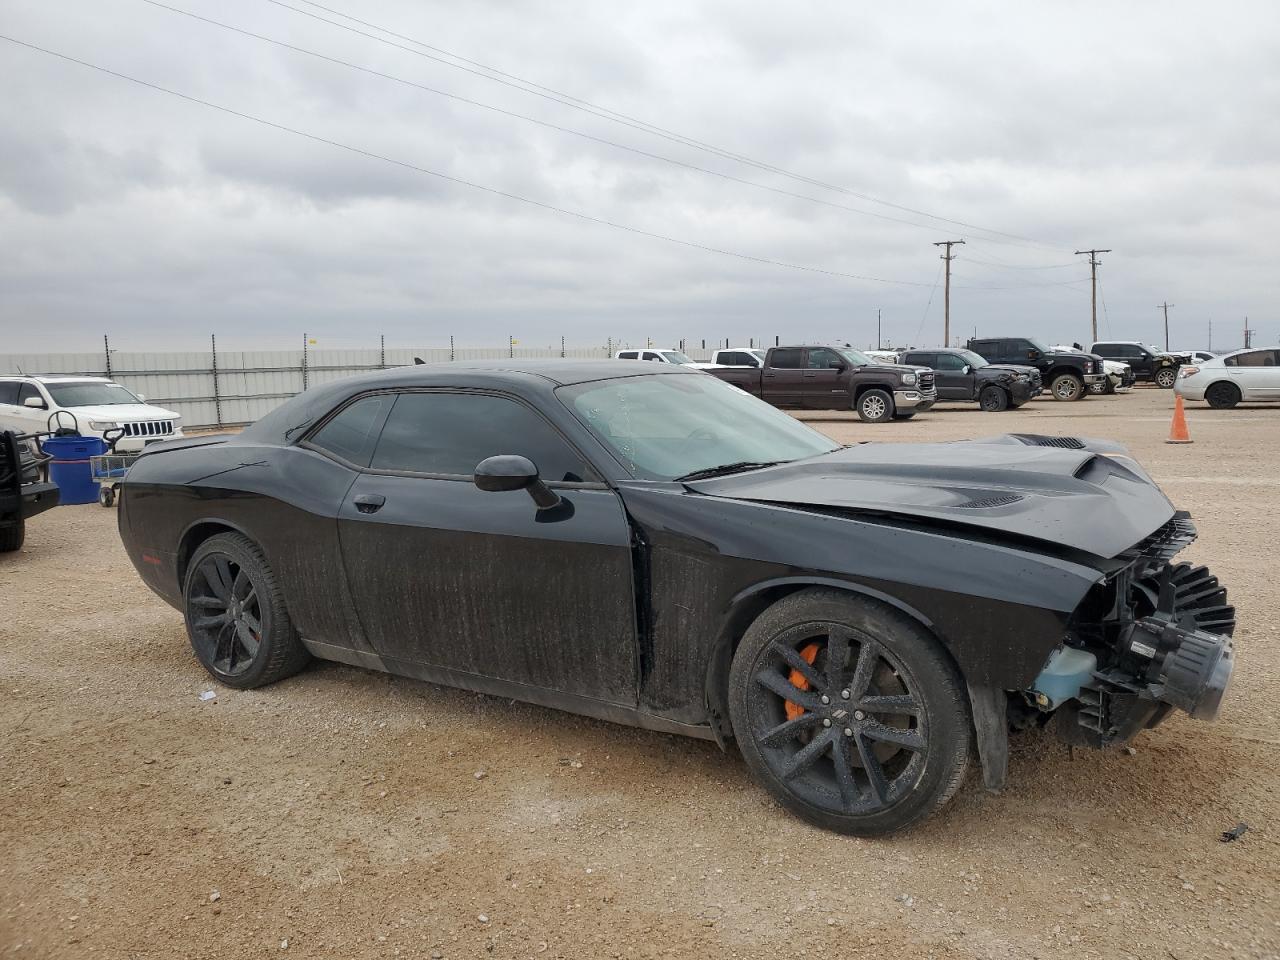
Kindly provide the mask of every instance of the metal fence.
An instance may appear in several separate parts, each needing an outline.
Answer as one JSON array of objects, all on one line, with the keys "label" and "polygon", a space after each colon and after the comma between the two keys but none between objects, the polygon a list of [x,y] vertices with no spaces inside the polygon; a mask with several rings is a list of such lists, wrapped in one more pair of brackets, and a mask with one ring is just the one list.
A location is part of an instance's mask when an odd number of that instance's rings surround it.
[{"label": "metal fence", "polygon": [[[91,353],[0,354],[0,374],[71,374],[109,377],[146,398],[147,402],[174,410],[182,416],[184,427],[235,426],[253,422],[285,400],[309,387],[366,371],[413,364],[416,357],[428,362],[477,359],[538,358],[600,359],[613,356],[616,350],[647,345],[612,341],[596,347],[565,347],[532,348],[519,346],[515,340],[498,347],[387,348],[381,345],[371,349],[313,349],[307,341],[298,351],[222,351],[211,337],[210,350],[186,352],[133,352],[112,349],[105,337],[103,350]],[[730,342],[686,341],[677,344],[694,360],[710,360],[714,350]],[[732,341],[735,346],[748,341],[753,346],[761,341],[753,337]]]}]

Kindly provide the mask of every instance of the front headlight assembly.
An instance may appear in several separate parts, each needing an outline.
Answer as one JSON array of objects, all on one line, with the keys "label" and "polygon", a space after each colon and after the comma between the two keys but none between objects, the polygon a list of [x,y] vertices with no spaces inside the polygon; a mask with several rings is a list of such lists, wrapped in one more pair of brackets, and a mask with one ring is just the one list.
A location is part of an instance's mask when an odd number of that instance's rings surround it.
[{"label": "front headlight assembly", "polygon": [[912,386],[916,384],[917,380],[916,374],[912,373],[903,374],[902,382],[906,386]]},{"label": "front headlight assembly", "polygon": [[91,429],[103,431],[107,430],[116,429],[119,427],[119,423],[112,421],[97,421],[89,420],[88,425]]}]

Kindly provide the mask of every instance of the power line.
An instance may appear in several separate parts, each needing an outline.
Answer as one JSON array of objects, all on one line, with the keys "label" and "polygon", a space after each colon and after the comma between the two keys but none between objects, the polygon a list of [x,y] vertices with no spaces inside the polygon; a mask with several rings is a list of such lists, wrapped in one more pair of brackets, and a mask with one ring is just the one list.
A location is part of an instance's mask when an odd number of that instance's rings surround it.
[{"label": "power line", "polygon": [[850,206],[748,180],[663,155],[657,154],[456,94],[299,46],[169,5],[158,0],[141,0],[146,4],[285,49],[459,102],[641,156],[725,180],[790,198],[797,199],[878,219],[924,229],[934,229],[928,225]]},{"label": "power line", "polygon": [[[978,259],[968,256],[957,258],[967,262],[1007,269],[1021,269],[1034,270],[1057,269],[1078,266],[1078,261],[1044,265],[1033,265],[1011,264]],[[153,0],[146,0],[147,3]]]},{"label": "power line", "polygon": [[83,60],[5,35],[0,34],[0,39],[75,64],[202,106],[310,140],[436,178],[584,221],[683,246],[757,263],[854,280],[920,287],[928,286],[923,282],[887,279],[786,262],[725,249],[652,232],[497,189],[396,159],[205,100]]},{"label": "power line", "polygon": [[[416,49],[299,8],[280,0],[265,0],[276,6],[433,61],[634,129],[785,177],[908,213],[994,235],[983,240],[993,243],[1015,242],[1053,249],[1059,249],[1027,237],[933,214],[878,198],[801,174],[704,142],[499,70],[373,23],[310,0],[300,2],[422,48]],[[455,64],[443,56],[459,62]]]}]

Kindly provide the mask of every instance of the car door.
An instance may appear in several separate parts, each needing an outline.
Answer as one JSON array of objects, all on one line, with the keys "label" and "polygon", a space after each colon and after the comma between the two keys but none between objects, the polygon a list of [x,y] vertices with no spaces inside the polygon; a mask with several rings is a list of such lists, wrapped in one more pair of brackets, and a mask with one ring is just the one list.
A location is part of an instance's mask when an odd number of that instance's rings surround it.
[{"label": "car door", "polygon": [[763,399],[777,406],[797,407],[802,405],[803,387],[805,380],[805,352],[803,348],[774,348],[768,354],[761,378],[761,394]]},{"label": "car door", "polygon": [[935,371],[935,378],[939,399],[952,400],[974,400],[973,382],[974,374],[970,371],[966,372],[967,364],[962,357],[949,353],[938,353],[932,357],[933,363],[929,364]]},{"label": "car door", "polygon": [[1227,358],[1225,364],[1231,378],[1240,390],[1243,400],[1272,399],[1280,399],[1280,368],[1277,364],[1277,350],[1266,349],[1247,352]]},{"label": "car door", "polygon": [[840,355],[830,348],[809,348],[806,352],[806,366],[802,373],[801,402],[803,406],[814,409],[844,409],[850,406],[848,379],[844,373],[847,364]]},{"label": "car door", "polygon": [[[339,512],[339,536],[347,575],[364,635],[384,659],[424,665],[446,682],[451,675],[483,677],[627,705],[636,703],[638,672],[630,527],[618,495],[605,485],[563,435],[528,405],[510,396],[470,391],[424,390],[399,393],[385,422],[368,468],[355,480]],[[540,512],[527,491],[483,492],[472,481],[475,465],[492,455],[526,455],[564,500],[560,507]]]}]

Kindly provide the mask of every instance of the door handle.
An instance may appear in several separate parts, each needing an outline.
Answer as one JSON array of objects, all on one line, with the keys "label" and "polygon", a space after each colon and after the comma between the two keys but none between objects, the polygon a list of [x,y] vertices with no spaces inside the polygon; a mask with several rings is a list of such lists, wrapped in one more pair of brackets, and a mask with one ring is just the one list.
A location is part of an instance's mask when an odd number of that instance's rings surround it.
[{"label": "door handle", "polygon": [[806,373],[802,375],[804,379],[808,379],[816,377],[816,373]]},{"label": "door handle", "polygon": [[385,503],[385,496],[378,494],[363,494],[355,497],[353,501],[358,511],[364,514],[371,514],[377,512]]}]

